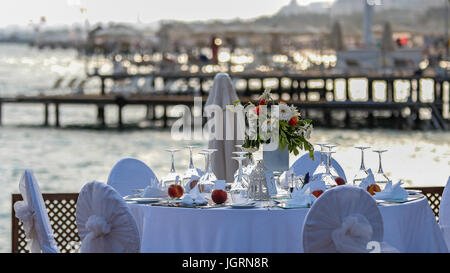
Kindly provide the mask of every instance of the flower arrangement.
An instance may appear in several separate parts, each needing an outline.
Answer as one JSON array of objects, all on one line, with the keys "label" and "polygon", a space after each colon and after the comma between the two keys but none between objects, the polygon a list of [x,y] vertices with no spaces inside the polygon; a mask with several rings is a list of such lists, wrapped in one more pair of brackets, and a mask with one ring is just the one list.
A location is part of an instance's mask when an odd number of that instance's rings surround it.
[{"label": "flower arrangement", "polygon": [[[298,110],[294,105],[288,106],[284,101],[277,102],[273,100],[269,89],[266,89],[260,97],[257,105],[250,102],[246,106],[247,123],[257,125],[255,126],[249,126],[249,130],[246,132],[243,147],[250,151],[255,151],[259,149],[261,144],[270,143],[271,137],[278,137],[279,148],[283,150],[287,147],[290,153],[298,155],[300,150],[308,151],[311,158],[314,156],[314,146],[307,140],[310,138],[313,127],[311,120],[302,119]],[[275,133],[278,129],[278,135]]]}]

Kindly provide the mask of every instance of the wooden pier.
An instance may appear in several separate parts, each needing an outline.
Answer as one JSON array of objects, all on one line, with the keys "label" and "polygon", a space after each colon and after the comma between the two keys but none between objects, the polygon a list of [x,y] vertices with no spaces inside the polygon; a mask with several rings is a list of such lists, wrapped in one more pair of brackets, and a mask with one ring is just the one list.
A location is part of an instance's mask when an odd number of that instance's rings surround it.
[{"label": "wooden pier", "polygon": [[[314,113],[322,116],[318,121],[314,118],[316,126],[337,127],[351,128],[354,120],[352,112],[362,112],[363,126],[372,127],[376,124],[388,125],[393,128],[423,128],[424,121],[419,118],[419,111],[424,108],[431,112],[431,119],[425,122],[433,129],[449,130],[449,120],[444,118],[444,105],[449,103],[449,86],[450,78],[435,78],[415,76],[378,76],[356,75],[294,75],[273,73],[275,74],[230,74],[242,103],[253,100],[267,87],[271,88],[273,93],[278,95],[289,104],[293,104],[300,108],[307,117]],[[143,105],[147,107],[148,114],[146,118],[152,121],[159,121],[159,126],[168,127],[170,118],[166,108],[181,104],[193,107],[194,103],[194,96],[201,96],[204,103],[215,74],[200,74],[166,73],[165,74],[109,75],[90,75],[100,79],[100,89],[98,94],[89,95],[85,94],[22,96],[6,98],[0,98],[0,125],[2,120],[2,104],[19,103],[44,105],[44,125],[49,127],[49,106],[54,104],[55,119],[54,126],[60,127],[60,106],[70,104],[95,105],[97,109],[97,121],[100,126],[108,126],[105,122],[105,105],[117,105],[118,122],[116,127],[123,128],[123,109],[128,105]],[[151,82],[144,86],[130,85],[131,91],[125,94],[113,94],[107,87],[107,81],[111,81],[112,85],[118,82],[135,82],[139,77]],[[361,93],[365,93],[365,99],[357,98],[352,98],[351,80],[363,81]],[[406,94],[402,99],[397,99],[395,84],[400,81],[408,88]],[[427,87],[432,99],[422,100],[422,94],[425,88],[422,83],[423,79],[432,82],[431,89]],[[336,124],[333,111],[345,113],[343,122]],[[184,87],[175,90],[165,89],[172,82],[181,82]],[[381,86],[384,90],[384,100],[377,99],[375,95],[376,88]],[[384,111],[389,113],[389,117],[380,122],[380,118],[376,117],[377,111]],[[157,118],[155,112],[155,107],[163,107],[163,114]],[[337,85],[341,85],[341,92],[339,97]],[[361,123],[353,126],[360,127]],[[162,88],[158,88],[157,81]]]}]

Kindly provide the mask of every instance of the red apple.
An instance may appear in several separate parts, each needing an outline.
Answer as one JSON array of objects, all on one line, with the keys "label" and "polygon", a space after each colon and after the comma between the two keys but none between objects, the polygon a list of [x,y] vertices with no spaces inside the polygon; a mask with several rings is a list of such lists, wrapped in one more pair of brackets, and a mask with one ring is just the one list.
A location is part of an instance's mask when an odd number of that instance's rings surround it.
[{"label": "red apple", "polygon": [[179,198],[183,195],[184,191],[182,186],[180,185],[172,184],[174,185],[170,185],[168,189],[168,195],[172,198]]},{"label": "red apple", "polygon": [[317,198],[324,192],[321,190],[316,190],[311,193]]},{"label": "red apple", "polygon": [[375,184],[371,184],[373,185],[369,185],[367,188],[367,190],[371,195],[375,195],[375,192],[381,192],[381,187],[380,189],[379,185]]},{"label": "red apple", "polygon": [[340,177],[336,177],[335,180],[335,181],[337,184],[338,185],[345,185],[346,183],[344,179]]},{"label": "red apple", "polygon": [[298,122],[298,118],[297,116],[293,116],[289,121],[288,123],[292,126],[296,126]]},{"label": "red apple", "polygon": [[211,197],[214,202],[214,203],[218,204],[222,204],[223,203],[227,200],[227,193],[226,191],[219,189],[217,189],[212,192]]}]

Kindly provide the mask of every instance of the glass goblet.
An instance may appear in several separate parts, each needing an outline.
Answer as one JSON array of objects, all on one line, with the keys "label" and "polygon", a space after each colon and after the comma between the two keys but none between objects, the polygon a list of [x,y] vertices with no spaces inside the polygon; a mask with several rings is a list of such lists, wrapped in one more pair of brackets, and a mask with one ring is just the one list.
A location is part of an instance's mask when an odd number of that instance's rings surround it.
[{"label": "glass goblet", "polygon": [[373,152],[378,153],[379,159],[379,167],[377,172],[374,176],[375,181],[380,187],[383,190],[386,185],[390,180],[384,172],[382,166],[382,161],[381,154],[385,152],[387,152],[387,150],[373,150]]},{"label": "glass goblet", "polygon": [[368,176],[368,172],[365,166],[364,161],[364,150],[365,150],[371,147],[365,146],[358,146],[354,148],[361,150],[361,162],[360,167],[358,171],[355,175],[353,179],[353,186],[358,186],[362,181],[362,180]]}]

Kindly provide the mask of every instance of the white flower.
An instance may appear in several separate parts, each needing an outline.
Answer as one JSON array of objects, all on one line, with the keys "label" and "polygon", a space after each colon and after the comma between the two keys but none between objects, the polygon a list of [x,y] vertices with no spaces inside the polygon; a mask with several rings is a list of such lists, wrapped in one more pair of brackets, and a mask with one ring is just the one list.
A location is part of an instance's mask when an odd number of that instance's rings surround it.
[{"label": "white flower", "polygon": [[296,107],[293,105],[291,105],[290,108],[292,112],[293,117],[294,116],[296,116],[300,117],[300,114],[297,108],[298,107]]},{"label": "white flower", "polygon": [[306,126],[304,133],[304,137],[307,139],[309,139],[311,137],[312,129],[313,131],[313,126],[314,125],[310,124]]},{"label": "white flower", "polygon": [[271,90],[269,89],[265,89],[263,93],[259,96],[259,100],[260,99],[270,100],[271,98],[271,92],[270,94]]},{"label": "white flower", "polygon": [[288,106],[284,104],[280,104],[279,107],[279,116],[280,120],[287,121],[288,121],[292,118],[293,114],[291,108]]}]

